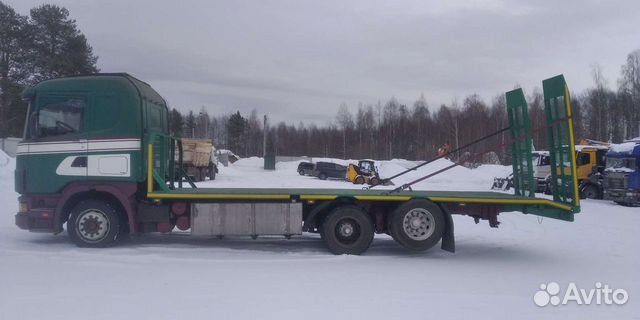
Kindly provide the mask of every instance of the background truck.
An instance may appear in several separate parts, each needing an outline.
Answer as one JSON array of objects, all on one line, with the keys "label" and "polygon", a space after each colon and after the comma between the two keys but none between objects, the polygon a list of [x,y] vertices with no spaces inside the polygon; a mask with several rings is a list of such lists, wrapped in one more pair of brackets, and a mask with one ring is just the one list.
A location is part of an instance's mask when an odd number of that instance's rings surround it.
[{"label": "background truck", "polygon": [[604,167],[605,169],[605,157],[609,147],[602,145],[576,145],[577,176],[581,198],[603,199],[603,186],[602,182]]},{"label": "background truck", "polygon": [[546,192],[548,187],[548,178],[550,175],[550,156],[548,151],[533,151],[532,154],[532,161],[533,165],[534,177],[536,181],[536,192]]},{"label": "background truck", "polygon": [[631,141],[617,145],[612,145],[606,156],[606,168],[604,171],[604,197],[605,199],[614,201],[619,204],[624,205],[640,206],[640,138],[636,141]]},{"label": "background truck", "polygon": [[[575,145],[575,154],[577,167],[576,172],[578,183],[578,189],[581,198],[602,199],[604,194],[603,189],[603,171],[605,167],[605,156],[609,148],[608,146],[600,145]],[[551,185],[551,174],[546,176],[546,189],[545,193],[550,194],[553,192]]]},{"label": "background truck", "polygon": [[26,90],[22,96],[29,104],[24,140],[18,146],[14,187],[19,194],[19,211],[15,216],[16,226],[29,231],[59,233],[66,228],[72,242],[81,247],[105,247],[114,245],[128,234],[154,232],[169,233],[176,227],[198,237],[248,236],[277,235],[288,237],[301,235],[303,231],[320,233],[322,240],[330,251],[336,254],[361,254],[369,248],[375,233],[389,234],[401,247],[422,252],[440,243],[443,249],[453,252],[455,247],[452,215],[468,215],[477,221],[486,219],[491,227],[497,227],[499,213],[515,211],[572,222],[579,209],[570,99],[564,78],[559,76],[543,81],[543,87],[551,156],[551,171],[555,185],[553,199],[536,198],[531,159],[531,130],[523,91],[519,89],[508,92],[506,97],[512,144],[514,194],[495,192],[431,191],[411,191],[411,184],[428,178],[431,174],[395,189],[225,188],[199,188],[188,180],[190,188],[183,187],[181,140],[169,135],[166,102],[151,86],[127,74],[99,74],[48,80]]},{"label": "background truck", "polygon": [[[536,192],[541,193],[552,193],[548,190],[549,186],[551,173],[550,156],[548,151],[533,151],[531,155],[533,170],[533,174],[536,185]],[[492,187],[493,190],[500,190],[507,191],[513,188],[513,174],[510,174],[506,177],[495,177]]]},{"label": "background truck", "polygon": [[183,167],[187,175],[195,182],[204,181],[207,177],[211,180],[214,180],[218,171],[218,162],[215,156],[215,148],[210,140],[206,139],[192,139],[182,138]]}]

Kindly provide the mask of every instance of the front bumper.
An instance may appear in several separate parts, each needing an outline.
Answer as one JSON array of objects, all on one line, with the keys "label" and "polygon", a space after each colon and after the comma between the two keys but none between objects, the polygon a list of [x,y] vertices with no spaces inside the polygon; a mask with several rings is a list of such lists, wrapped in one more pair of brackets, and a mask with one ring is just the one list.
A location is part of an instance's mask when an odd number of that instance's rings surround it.
[{"label": "front bumper", "polygon": [[15,223],[19,228],[24,230],[28,230],[32,232],[54,232],[54,209],[45,208],[41,209],[32,209],[27,212],[20,212],[15,215]]},{"label": "front bumper", "polygon": [[535,178],[536,182],[536,192],[539,193],[543,193],[547,191],[548,183],[546,178],[539,178],[537,177]]},{"label": "front bumper", "polygon": [[633,191],[618,189],[609,189],[604,191],[603,199],[618,202],[633,204],[640,204],[640,191]]}]

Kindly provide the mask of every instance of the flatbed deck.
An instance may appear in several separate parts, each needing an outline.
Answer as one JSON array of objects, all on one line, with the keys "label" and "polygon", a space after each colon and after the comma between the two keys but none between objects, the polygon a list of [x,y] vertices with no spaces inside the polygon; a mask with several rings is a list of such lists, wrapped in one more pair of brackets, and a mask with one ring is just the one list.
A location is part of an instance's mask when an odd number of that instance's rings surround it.
[{"label": "flatbed deck", "polygon": [[[387,190],[379,189],[375,190],[353,189],[329,189],[283,188],[182,188],[166,192],[158,191],[148,193],[147,196],[152,199],[194,200],[195,199],[217,201],[235,200],[260,201],[290,201],[295,200],[310,201],[335,200],[339,198],[350,198],[362,201],[406,201],[412,199],[427,199],[437,203],[466,204],[480,204],[506,206],[513,208],[515,206],[521,206],[525,208],[516,208],[520,211],[527,212],[527,207],[544,207],[557,209],[565,212],[572,217],[573,208],[567,205],[553,201],[549,199],[520,196],[500,192],[482,191],[403,191],[391,193]],[[553,218],[559,212],[554,211]]]}]

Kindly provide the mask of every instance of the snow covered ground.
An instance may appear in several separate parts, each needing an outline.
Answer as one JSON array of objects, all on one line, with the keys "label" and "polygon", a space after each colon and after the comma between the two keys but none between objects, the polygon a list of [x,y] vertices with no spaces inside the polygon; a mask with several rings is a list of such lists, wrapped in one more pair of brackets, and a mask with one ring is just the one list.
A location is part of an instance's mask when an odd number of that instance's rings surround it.
[{"label": "snow covered ground", "polygon": [[[227,167],[221,166],[219,169],[220,173],[214,181],[201,182],[198,186],[207,187],[226,187],[230,188],[249,187],[306,188],[346,188],[361,189],[363,185],[354,185],[338,179],[330,179],[325,181],[309,176],[301,176],[296,172],[299,161],[283,162],[276,163],[276,171],[263,171],[263,158],[253,157],[242,159]],[[462,191],[487,190],[492,186],[494,176],[506,177],[511,171],[511,167],[492,165],[488,165],[479,170],[472,170],[462,167],[455,167],[444,174],[438,175],[415,185],[412,189],[421,190],[458,190]],[[416,179],[430,173],[451,165],[452,161],[441,159],[428,165],[406,174],[394,180],[395,186],[380,186],[375,188],[384,189],[392,189],[398,186]],[[414,161],[398,160],[376,161],[381,177],[389,177],[416,165]],[[313,158],[313,162],[327,161],[345,165],[358,162],[354,160],[346,160],[319,158]]]},{"label": "snow covered ground", "polygon": [[[640,293],[640,251],[637,247],[640,224],[640,209],[621,207],[605,201],[583,201],[583,211],[570,223],[512,213],[502,213],[500,229],[490,229],[485,221],[477,226],[468,217],[454,217],[458,252],[453,254],[437,249],[418,254],[405,252],[386,236],[377,236],[370,250],[364,256],[335,256],[328,253],[316,235],[305,234],[302,238],[287,240],[277,238],[257,239],[194,240],[179,234],[136,237],[125,246],[98,250],[76,248],[65,235],[31,234],[14,227],[13,216],[17,209],[16,195],[13,191],[13,160],[0,155],[0,200],[3,204],[0,222],[0,319],[341,319],[637,319],[640,315],[637,298]],[[263,172],[260,159],[249,158],[222,169],[217,180],[202,184],[209,186],[340,187],[357,187],[341,181],[323,181],[297,175],[294,163],[279,163],[275,172]],[[564,288],[570,282],[589,291],[598,282],[627,290],[630,299],[624,306],[536,306],[532,299],[540,284],[556,281]],[[509,171],[503,167],[482,167],[474,170],[459,168],[421,184],[420,189],[488,190],[495,174]],[[380,162],[384,177],[411,164],[405,161]],[[428,170],[448,164],[442,161]]]}]

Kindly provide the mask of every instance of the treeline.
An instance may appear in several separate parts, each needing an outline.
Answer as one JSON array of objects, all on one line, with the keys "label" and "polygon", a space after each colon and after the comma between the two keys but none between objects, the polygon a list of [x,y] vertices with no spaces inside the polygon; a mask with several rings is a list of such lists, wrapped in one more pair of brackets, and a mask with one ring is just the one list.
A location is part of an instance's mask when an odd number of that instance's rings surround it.
[{"label": "treeline", "polygon": [[[459,145],[507,126],[506,105],[503,96],[496,97],[489,106],[477,94],[466,98],[461,104],[443,105],[435,112],[431,112],[425,98],[421,97],[411,106],[399,103],[397,99],[392,98],[384,104],[360,105],[353,114],[345,104],[341,105],[334,121],[324,126],[299,124],[293,125],[282,122],[275,125],[269,125],[267,135],[268,152],[274,151],[277,155],[326,157],[392,159],[390,158],[423,159],[432,157],[443,144],[447,143],[453,148]],[[183,137],[206,138],[212,139],[218,148],[229,149],[241,156],[263,155],[263,130],[262,120],[254,109],[246,118],[238,112],[228,115],[209,116],[204,107],[197,115],[192,110],[184,115],[174,108],[171,112],[170,123],[172,134]],[[494,150],[504,153],[508,150],[506,145],[495,149],[495,145],[504,144],[508,139],[508,132],[491,140],[479,144],[469,150],[476,153],[486,150]],[[478,125],[477,121],[481,121],[482,125]]]},{"label": "treeline", "polygon": [[67,9],[54,5],[42,5],[31,9],[28,17],[16,13],[14,9],[0,1],[0,137],[15,136],[22,136],[22,132],[27,109],[27,104],[21,100],[21,93],[26,87],[43,80],[65,76],[95,73],[99,71],[96,65],[98,58],[93,54],[92,49],[84,35],[77,28],[75,20],[69,18],[69,13]]},{"label": "treeline", "polygon": [[[436,155],[439,148],[447,144],[453,149],[468,142],[497,131],[508,126],[504,94],[499,94],[488,103],[475,94],[460,101],[441,105],[435,108],[429,106],[423,95],[411,105],[400,104],[396,98],[370,105],[360,104],[352,111],[344,104],[340,106],[334,121],[324,126],[313,124],[289,124],[282,122],[268,127],[268,149],[274,149],[277,155],[349,158],[369,158],[382,159],[401,158],[417,160],[430,158]],[[580,93],[572,92],[573,119],[576,137],[617,143],[640,135],[640,49],[629,54],[614,88],[610,87],[597,66],[593,68],[594,86]],[[210,116],[203,107],[197,115],[192,111],[183,115],[174,108],[171,113],[171,129],[173,134],[185,137],[210,138],[220,148],[229,149],[241,156],[263,155],[263,127],[256,111],[244,116],[238,112],[228,115]],[[541,88],[534,88],[528,97],[529,109],[532,122],[534,148],[544,150],[548,145],[546,136],[543,94]],[[466,150],[480,160],[480,155],[488,151],[494,151],[502,162],[509,162],[509,137],[507,131]]]}]

